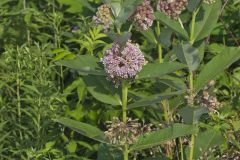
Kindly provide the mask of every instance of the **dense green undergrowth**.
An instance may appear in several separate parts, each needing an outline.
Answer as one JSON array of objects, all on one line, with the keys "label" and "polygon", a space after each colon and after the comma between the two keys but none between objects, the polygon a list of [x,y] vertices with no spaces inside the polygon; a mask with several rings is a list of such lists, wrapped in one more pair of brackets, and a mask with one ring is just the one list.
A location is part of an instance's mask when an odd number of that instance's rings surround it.
[{"label": "dense green undergrowth", "polygon": [[[0,0],[0,159],[35,159],[79,159],[120,160],[126,157],[126,151],[128,159],[147,159],[151,160],[164,159],[234,159],[240,158],[240,48],[240,0],[218,0],[214,3],[208,4],[198,0],[189,0],[186,8],[177,19],[173,19],[156,10],[157,0],[151,1],[155,18],[151,27],[145,31],[140,29],[128,19],[142,0],[128,1],[111,0]],[[138,43],[140,48],[148,62],[130,84],[123,82],[117,87],[111,82],[106,79],[107,76],[100,61],[107,49],[115,42],[124,46],[129,39],[134,43]],[[133,142],[125,145],[112,143],[114,138],[106,137],[106,132],[113,134],[109,130],[115,123],[120,126],[122,121],[127,121],[127,117],[131,118],[130,122],[142,126],[141,134],[136,137]],[[110,4],[112,10],[114,22],[105,33],[101,27],[94,24],[92,17],[97,14],[97,8],[104,3]],[[207,101],[206,96],[210,97],[212,101]],[[121,109],[127,106],[127,111]],[[124,112],[127,116],[122,118]]]}]

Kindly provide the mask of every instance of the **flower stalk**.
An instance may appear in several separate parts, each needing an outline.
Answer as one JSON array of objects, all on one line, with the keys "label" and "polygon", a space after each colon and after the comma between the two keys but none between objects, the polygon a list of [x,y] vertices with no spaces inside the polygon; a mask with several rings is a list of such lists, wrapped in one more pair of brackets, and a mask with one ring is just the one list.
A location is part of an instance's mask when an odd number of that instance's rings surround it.
[{"label": "flower stalk", "polygon": [[[193,45],[195,40],[194,39],[195,26],[196,16],[199,10],[199,8],[197,8],[192,14],[192,20],[191,24],[190,37],[189,43],[192,45]],[[191,136],[190,149],[189,160],[193,160],[194,150],[195,140],[195,136],[197,135],[192,134]],[[194,93],[193,94],[194,90],[193,77],[193,72],[189,70],[189,84],[190,96],[192,97]],[[190,103],[190,105],[192,108],[194,104],[193,99],[192,99]]]},{"label": "flower stalk", "polygon": [[[125,124],[127,121],[127,101],[128,89],[128,85],[126,80],[122,80],[122,120]],[[124,160],[128,160],[128,146],[126,143],[123,148],[123,150]]]},{"label": "flower stalk", "polygon": [[122,119],[125,124],[127,120],[127,99],[128,89],[127,82],[124,80],[122,80]]},{"label": "flower stalk", "polygon": [[[159,59],[159,63],[163,63],[163,58],[162,51],[162,47],[159,41],[157,40],[158,55]],[[160,27],[160,23],[158,22],[157,22],[157,35],[159,38],[161,29]]]}]

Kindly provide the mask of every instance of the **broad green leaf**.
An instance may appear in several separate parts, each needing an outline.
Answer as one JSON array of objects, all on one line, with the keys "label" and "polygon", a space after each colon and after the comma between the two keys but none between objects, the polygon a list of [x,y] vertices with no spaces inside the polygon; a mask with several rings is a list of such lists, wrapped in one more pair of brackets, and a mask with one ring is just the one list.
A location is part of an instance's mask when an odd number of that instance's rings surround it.
[{"label": "broad green leaf", "polygon": [[167,48],[171,46],[171,39],[173,31],[169,28],[161,28],[161,32],[158,40],[162,46]]},{"label": "broad green leaf", "polygon": [[155,15],[156,20],[160,21],[161,23],[165,25],[171,29],[176,33],[179,34],[179,35],[187,40],[189,39],[189,36],[186,30],[183,29],[181,25],[178,21],[175,21],[171,19],[167,16],[160,12],[156,12]]},{"label": "broad green leaf", "polygon": [[103,3],[106,4],[110,5],[111,7],[112,12],[115,18],[116,17],[119,15],[119,14],[121,10],[122,4],[122,0],[103,0]]},{"label": "broad green leaf", "polygon": [[77,148],[77,144],[76,141],[71,140],[66,146],[66,147],[68,151],[68,152],[73,153],[75,152]]},{"label": "broad green leaf", "polygon": [[93,97],[102,102],[105,103],[113,105],[121,105],[120,91],[119,89],[114,87],[114,84],[113,84],[105,79],[107,78],[103,76],[99,76],[89,75],[88,76],[84,76],[83,78],[87,86],[88,91],[90,92]]},{"label": "broad green leaf", "polygon": [[100,144],[100,147],[99,147],[97,160],[121,160],[123,159],[123,155],[121,150],[118,150],[120,149],[116,147],[111,145],[105,144]]},{"label": "broad green leaf", "polygon": [[225,49],[220,53],[216,56],[209,62],[205,65],[199,75],[198,75],[196,80],[194,84],[196,85],[194,87],[196,92],[200,91],[206,84],[208,81],[214,79],[233,63],[240,59],[240,48],[238,47],[225,47]]},{"label": "broad green leaf", "polygon": [[200,4],[201,0],[189,0],[187,7],[187,9],[191,12],[193,12]]},{"label": "broad green leaf", "polygon": [[148,30],[142,31],[141,32],[144,37],[147,38],[148,42],[155,44],[157,44],[157,41],[153,31],[150,27]]},{"label": "broad green leaf", "polygon": [[190,45],[191,44],[185,43],[181,43],[183,44],[180,44],[176,46],[174,46],[174,50],[178,59],[182,62],[182,63],[187,64],[188,67],[190,71],[192,71],[196,70],[200,63],[200,59],[198,53],[198,49],[195,48]]},{"label": "broad green leaf", "polygon": [[144,66],[143,67],[143,68],[138,75],[137,79],[154,78],[155,78],[163,76],[174,72],[178,70],[182,69],[186,67],[186,65],[181,63],[175,62],[167,62],[165,63],[150,63]]},{"label": "broad green leaf", "polygon": [[111,0],[110,4],[112,9],[113,14],[116,18],[118,16],[121,10],[122,2],[121,0]]},{"label": "broad green leaf", "polygon": [[[198,55],[200,60],[200,63],[201,63],[204,57],[204,54],[205,54],[205,48],[206,48],[206,45],[205,42],[201,42],[201,43],[194,43],[199,45],[197,45],[197,49],[198,49]],[[199,41],[200,42],[200,41]]]},{"label": "broad green leaf", "polygon": [[57,0],[60,4],[67,5],[68,7],[68,9],[66,11],[70,13],[77,13],[81,12],[80,13],[84,11],[84,8],[86,8],[92,11],[93,12],[96,10],[91,6],[89,2],[85,0]]},{"label": "broad green leaf", "polygon": [[179,111],[179,112],[182,117],[184,122],[188,124],[196,124],[200,121],[199,120],[203,114],[207,114],[209,111],[207,107],[185,107],[183,108]]},{"label": "broad green leaf", "polygon": [[208,152],[210,148],[212,148],[222,144],[225,142],[225,138],[222,135],[220,130],[213,128],[215,129],[210,129],[204,132],[199,133],[197,137],[196,138],[194,149],[194,159],[199,159],[200,157],[200,156],[204,155],[204,153]]},{"label": "broad green leaf", "polygon": [[132,34],[129,32],[124,32],[120,34],[120,35],[116,33],[111,32],[108,34],[109,38],[110,38],[115,42],[121,45],[122,46],[124,46],[129,39],[130,39]]},{"label": "broad green leaf", "polygon": [[134,12],[137,6],[143,2],[143,0],[127,0],[123,1],[122,5],[121,10],[116,18],[115,22],[118,27],[119,27],[126,22],[129,18]]},{"label": "broad green leaf", "polygon": [[159,77],[159,81],[177,90],[187,90],[186,84],[185,83],[182,79],[171,76],[170,76],[166,75],[168,76],[164,76],[160,78]]},{"label": "broad green leaf", "polygon": [[140,150],[150,148],[161,144],[167,141],[180,137],[192,134],[196,134],[198,131],[198,127],[196,126],[183,124],[175,123],[170,127],[166,128],[156,131],[149,133],[147,133],[139,137],[130,147],[130,151]]},{"label": "broad green leaf", "polygon": [[58,65],[60,65],[68,67],[75,70],[79,71],[79,73],[84,75],[88,74],[99,75],[104,75],[104,71],[101,68],[99,64],[99,59],[95,58],[94,56],[88,55],[80,55],[74,59],[68,60],[62,60],[55,63]]},{"label": "broad green leaf", "polygon": [[166,93],[154,95],[152,95],[148,97],[140,99],[140,100],[128,105],[127,107],[128,109],[132,109],[140,107],[144,107],[158,103],[162,100],[164,99],[168,99],[172,97],[173,96],[181,94],[185,92],[184,90],[181,90],[179,91]]},{"label": "broad green leaf", "polygon": [[198,41],[208,36],[214,28],[216,26],[219,14],[221,10],[221,1],[219,0],[214,3],[209,5],[210,4],[202,4],[202,6],[199,11],[196,17],[195,29],[194,30],[193,39],[194,41]]},{"label": "broad green leaf", "polygon": [[104,132],[103,132],[99,129],[91,125],[77,121],[67,118],[62,117],[55,120],[56,122],[60,123],[65,126],[70,128],[75,131],[85,136],[100,142],[107,143],[108,143],[107,139],[105,137]]},{"label": "broad green leaf", "polygon": [[225,45],[223,44],[213,43],[209,45],[208,44],[207,48],[210,52],[215,53],[220,53],[225,49]]}]

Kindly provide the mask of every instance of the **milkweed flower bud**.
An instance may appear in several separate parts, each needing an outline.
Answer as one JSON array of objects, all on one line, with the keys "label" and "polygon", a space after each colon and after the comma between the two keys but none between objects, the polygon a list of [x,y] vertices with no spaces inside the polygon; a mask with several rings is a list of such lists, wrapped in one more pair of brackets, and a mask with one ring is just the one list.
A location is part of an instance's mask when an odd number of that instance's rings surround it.
[{"label": "milkweed flower bud", "polygon": [[144,0],[143,4],[142,4],[138,6],[137,7],[134,13],[131,17],[130,19],[134,21],[136,26],[139,30],[146,30],[150,27],[152,26],[154,18],[154,13],[153,9],[150,4],[150,0]]},{"label": "milkweed flower bud", "polygon": [[185,10],[188,3],[188,0],[158,0],[157,6],[157,10],[164,13],[166,15],[170,17],[175,20],[176,20],[183,10]]},{"label": "milkweed flower bud", "polygon": [[117,86],[119,85],[121,80],[124,79],[134,79],[137,74],[142,68],[142,66],[146,64],[146,62],[144,56],[139,48],[140,47],[136,44],[132,44],[129,40],[125,45],[126,46],[120,47],[119,43],[114,43],[111,48],[107,49],[101,61],[104,65],[105,71],[108,75],[108,79],[114,82]]},{"label": "milkweed flower bud", "polygon": [[104,32],[108,32],[107,31],[112,23],[113,23],[113,18],[111,9],[109,5],[105,4],[102,5],[98,7],[98,8],[95,16],[93,16],[93,20],[97,26],[103,26],[103,28]]}]

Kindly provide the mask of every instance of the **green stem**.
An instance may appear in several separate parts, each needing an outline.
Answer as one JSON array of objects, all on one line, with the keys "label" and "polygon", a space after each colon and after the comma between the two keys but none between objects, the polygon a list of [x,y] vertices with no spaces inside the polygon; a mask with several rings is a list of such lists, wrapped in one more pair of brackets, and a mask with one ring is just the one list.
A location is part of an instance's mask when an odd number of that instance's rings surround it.
[{"label": "green stem", "polygon": [[121,32],[120,28],[117,27],[117,33],[120,34],[121,34]]},{"label": "green stem", "polygon": [[[196,16],[199,10],[199,8],[195,10],[192,15],[191,29],[190,34],[190,41],[189,41],[191,45],[193,45],[195,40],[194,39],[195,26]],[[191,71],[189,71],[189,83],[190,95],[191,101],[189,105],[190,105],[192,108],[194,104],[193,100],[194,102],[193,91],[194,93],[193,78],[193,72]],[[189,160],[193,160],[194,148],[195,140],[195,136],[193,133],[191,136],[190,149]]]},{"label": "green stem", "polygon": [[[157,40],[156,40],[158,51],[158,57],[159,63],[163,63],[163,53],[161,43],[159,41],[159,37],[161,33],[161,29],[160,24],[161,23],[157,22],[157,30],[156,28]],[[168,100],[163,100],[161,101],[163,108],[163,115],[164,119],[168,125],[170,122],[169,109],[169,105]],[[167,150],[167,156],[172,159],[172,150],[170,146],[168,145],[166,146]]]},{"label": "green stem", "polygon": [[[158,40],[157,41],[158,55],[159,59],[159,63],[163,63],[162,47]],[[159,21],[158,23],[157,21],[157,28],[156,33],[157,31],[157,37],[159,38],[161,30],[160,25]]]},{"label": "green stem", "polygon": [[195,30],[195,26],[196,16],[199,10],[199,8],[193,12],[192,17],[191,27],[190,36],[190,44],[193,44],[194,42],[194,38],[193,38]]},{"label": "green stem", "polygon": [[124,160],[128,160],[128,146],[129,145],[125,144],[124,149],[123,156],[124,154]]},{"label": "green stem", "polygon": [[193,156],[195,141],[195,136],[193,133],[191,136],[190,150],[189,160],[193,160]]},{"label": "green stem", "polygon": [[[21,122],[21,103],[20,90],[21,82],[20,77],[20,73],[21,67],[19,59],[20,53],[20,52],[17,47],[17,76],[16,74],[17,78],[16,76],[17,90],[16,92],[17,96],[17,103],[18,117],[18,121],[20,125]],[[19,132],[21,141],[22,139],[22,133],[20,129]]]},{"label": "green stem", "polygon": [[132,28],[133,28],[134,22],[130,25],[130,26],[128,30],[128,32],[131,32]]},{"label": "green stem", "polygon": [[[169,123],[169,117],[168,112],[169,108],[167,100],[163,100],[162,102],[164,115],[164,118],[167,123]],[[163,60],[162,47],[159,41],[157,39],[158,54],[159,59],[159,63],[163,63]],[[161,32],[160,24],[161,23],[157,22],[157,27],[156,34],[157,32],[157,37],[159,37]]]},{"label": "green stem", "polygon": [[159,37],[160,33],[160,24],[161,23],[157,22],[157,34]]},{"label": "green stem", "polygon": [[193,83],[193,72],[191,71],[189,71],[189,88],[191,93],[193,93],[193,86],[194,88]]},{"label": "green stem", "polygon": [[183,150],[182,139],[183,138],[179,137],[180,148],[181,160],[184,160]]},{"label": "green stem", "polygon": [[168,100],[162,100],[163,109],[164,113],[164,119],[168,125],[170,123],[169,114],[169,107]]},{"label": "green stem", "polygon": [[[122,120],[125,124],[127,121],[127,99],[128,89],[128,85],[126,81],[124,79],[122,82]],[[129,145],[125,144],[123,150],[124,160],[128,160],[128,146]]]},{"label": "green stem", "polygon": [[183,23],[182,22],[179,16],[178,20],[182,28],[184,29]]},{"label": "green stem", "polygon": [[163,57],[162,52],[162,48],[160,44],[158,44],[158,53],[159,59],[159,63],[163,63]]},{"label": "green stem", "polygon": [[122,83],[122,118],[123,122],[125,122],[126,124],[127,118],[127,97],[128,91],[127,82],[123,80]]}]

